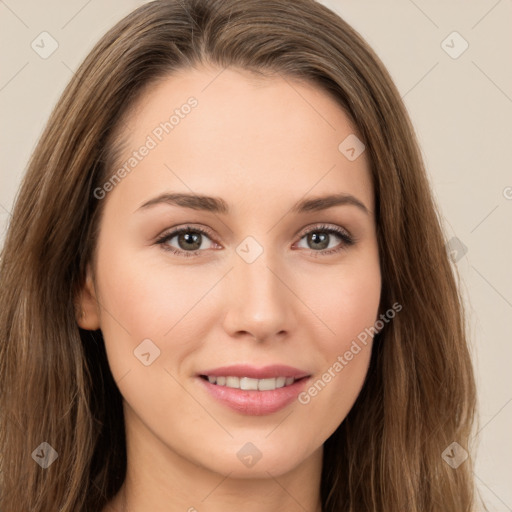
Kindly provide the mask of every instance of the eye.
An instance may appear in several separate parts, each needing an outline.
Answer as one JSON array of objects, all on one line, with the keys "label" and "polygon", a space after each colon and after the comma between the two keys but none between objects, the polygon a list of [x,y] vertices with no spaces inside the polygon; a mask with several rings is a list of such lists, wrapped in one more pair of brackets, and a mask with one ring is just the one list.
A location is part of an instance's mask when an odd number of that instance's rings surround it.
[{"label": "eye", "polygon": [[[164,250],[186,257],[197,256],[201,249],[205,249],[203,242],[203,237],[210,238],[211,234],[207,231],[203,229],[190,226],[185,226],[185,227],[178,229],[164,235],[155,242],[160,244]],[[168,244],[170,241],[177,237],[178,248]]]},{"label": "eye", "polygon": [[[202,228],[193,227],[189,225],[167,233],[160,237],[156,242],[165,250],[183,257],[191,257],[198,256],[202,250],[209,248],[204,246],[204,237],[210,240],[214,237],[209,231]],[[312,244],[313,248],[308,251],[317,258],[317,256],[324,256],[345,250],[357,241],[346,231],[342,227],[334,226],[320,225],[312,228],[302,234],[300,241],[306,238],[306,243]],[[333,247],[329,247],[333,234],[342,242]],[[175,238],[177,238],[178,247],[169,244]]]},{"label": "eye", "polygon": [[[314,227],[302,234],[301,241],[306,238],[306,243],[312,245],[315,250],[310,250],[310,253],[316,257],[321,256],[325,256],[336,253],[347,249],[355,243],[355,239],[347,231],[340,227],[336,226],[319,225]],[[333,235],[343,242],[337,244],[339,245],[329,247],[332,239]]]}]

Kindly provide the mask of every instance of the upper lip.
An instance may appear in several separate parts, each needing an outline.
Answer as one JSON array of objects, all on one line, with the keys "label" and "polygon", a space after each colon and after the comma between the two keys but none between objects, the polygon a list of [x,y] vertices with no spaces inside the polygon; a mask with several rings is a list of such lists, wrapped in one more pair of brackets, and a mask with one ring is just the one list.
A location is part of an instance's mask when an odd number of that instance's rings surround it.
[{"label": "upper lip", "polygon": [[250,365],[242,364],[237,365],[225,366],[200,372],[199,375],[210,376],[227,376],[246,377],[258,379],[284,377],[291,377],[298,379],[309,376],[308,372],[286,365],[275,364],[259,368]]}]

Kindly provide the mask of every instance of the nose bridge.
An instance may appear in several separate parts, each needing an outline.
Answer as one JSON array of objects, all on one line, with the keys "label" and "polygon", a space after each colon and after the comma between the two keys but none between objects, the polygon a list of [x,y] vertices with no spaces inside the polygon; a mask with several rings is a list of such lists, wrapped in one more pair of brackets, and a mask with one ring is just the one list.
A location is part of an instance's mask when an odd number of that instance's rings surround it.
[{"label": "nose bridge", "polygon": [[272,250],[267,250],[254,240],[247,239],[238,246],[233,269],[229,279],[228,298],[227,328],[231,331],[243,331],[248,332],[261,339],[271,336],[289,328],[290,314],[290,292],[284,284],[286,277],[280,275],[283,271],[276,259]]},{"label": "nose bridge", "polygon": [[[235,264],[233,279],[240,283],[242,287],[236,292],[242,294],[242,299],[245,293],[245,303],[251,302],[261,308],[266,304],[270,305],[277,300],[279,295],[284,300],[282,287],[284,287],[275,274],[280,265],[277,263],[272,250],[262,247],[259,251],[250,240],[240,245],[237,250],[238,256],[238,260]],[[249,249],[248,253],[241,252],[248,247]]]}]

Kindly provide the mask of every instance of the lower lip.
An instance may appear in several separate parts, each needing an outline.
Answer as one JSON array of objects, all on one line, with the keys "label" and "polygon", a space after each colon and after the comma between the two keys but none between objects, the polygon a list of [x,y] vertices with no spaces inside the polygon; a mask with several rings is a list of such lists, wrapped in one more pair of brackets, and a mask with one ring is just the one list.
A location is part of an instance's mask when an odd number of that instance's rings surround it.
[{"label": "lower lip", "polygon": [[293,402],[304,387],[309,378],[304,378],[293,383],[293,384],[272,390],[261,391],[255,390],[244,390],[222,386],[210,383],[208,380],[198,377],[208,392],[216,399],[225,405],[238,412],[248,415],[259,416],[274,413],[284,408]]}]

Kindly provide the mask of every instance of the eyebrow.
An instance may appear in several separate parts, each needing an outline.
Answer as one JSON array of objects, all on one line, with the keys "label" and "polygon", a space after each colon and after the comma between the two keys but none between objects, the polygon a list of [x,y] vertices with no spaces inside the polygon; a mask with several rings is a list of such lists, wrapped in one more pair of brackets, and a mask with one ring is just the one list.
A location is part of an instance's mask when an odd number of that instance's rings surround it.
[{"label": "eyebrow", "polygon": [[[164,204],[173,205],[198,210],[221,214],[229,214],[230,210],[228,203],[221,198],[203,195],[184,193],[164,193],[149,200],[141,205],[136,211],[145,210],[153,206],[160,204]],[[358,199],[354,196],[349,194],[331,194],[331,195],[309,198],[301,200],[291,207],[291,213],[301,213],[321,211],[335,206],[348,205],[356,207],[368,215],[370,212],[366,206]]]}]

